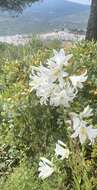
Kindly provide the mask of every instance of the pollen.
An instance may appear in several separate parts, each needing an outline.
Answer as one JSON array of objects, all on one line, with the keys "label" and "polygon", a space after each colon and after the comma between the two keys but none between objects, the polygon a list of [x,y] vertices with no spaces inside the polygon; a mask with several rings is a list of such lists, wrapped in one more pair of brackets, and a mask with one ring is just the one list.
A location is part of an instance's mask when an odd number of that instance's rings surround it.
[{"label": "pollen", "polygon": [[55,69],[53,72],[53,73],[56,77],[60,72],[60,70],[59,69]]},{"label": "pollen", "polygon": [[80,133],[83,135],[87,135],[87,128],[81,127],[80,129]]}]

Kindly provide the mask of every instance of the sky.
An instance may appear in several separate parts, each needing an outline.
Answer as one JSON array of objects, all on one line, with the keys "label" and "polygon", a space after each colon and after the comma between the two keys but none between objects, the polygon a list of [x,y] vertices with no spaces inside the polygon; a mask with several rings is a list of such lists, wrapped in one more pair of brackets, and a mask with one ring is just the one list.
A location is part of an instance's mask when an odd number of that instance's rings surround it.
[{"label": "sky", "polygon": [[88,4],[89,5],[91,1],[92,0],[67,0],[69,1],[78,3],[83,4]]}]

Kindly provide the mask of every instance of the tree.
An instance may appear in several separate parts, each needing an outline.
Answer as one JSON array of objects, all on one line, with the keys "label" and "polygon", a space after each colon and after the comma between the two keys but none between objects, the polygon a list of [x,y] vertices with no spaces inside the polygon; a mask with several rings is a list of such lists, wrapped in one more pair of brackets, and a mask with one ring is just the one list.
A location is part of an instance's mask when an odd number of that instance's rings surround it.
[{"label": "tree", "polygon": [[39,1],[37,0],[0,0],[0,6],[2,9],[9,10],[13,10],[18,12],[22,12],[24,7],[27,5],[29,5],[29,6],[36,1]]},{"label": "tree", "polygon": [[87,30],[86,35],[86,40],[93,40],[97,41],[97,0],[92,0],[91,5],[90,16],[88,22]]}]

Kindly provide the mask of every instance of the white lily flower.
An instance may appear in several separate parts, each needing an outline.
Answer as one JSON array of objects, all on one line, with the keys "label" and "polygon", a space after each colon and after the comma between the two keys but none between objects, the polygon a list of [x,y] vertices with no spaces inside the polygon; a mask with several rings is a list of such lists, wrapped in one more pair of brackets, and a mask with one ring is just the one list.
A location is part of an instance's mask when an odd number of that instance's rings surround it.
[{"label": "white lily flower", "polygon": [[39,96],[40,100],[40,103],[43,104],[47,104],[48,100],[49,97],[53,88],[53,84],[50,79],[50,70],[47,68],[41,65],[37,68],[38,67],[33,67],[32,70],[32,75],[30,77],[30,85],[32,89],[32,90],[36,90],[36,94],[38,98]]},{"label": "white lily flower", "polygon": [[73,126],[73,128],[74,130],[79,127],[80,127],[81,123],[85,121],[82,120],[85,118],[87,118],[93,115],[93,109],[91,109],[89,105],[85,107],[83,111],[84,112],[78,113],[80,114],[73,113],[73,112],[69,114],[71,118]]},{"label": "white lily flower", "polygon": [[88,76],[87,75],[86,76],[87,72],[86,70],[84,74],[83,72],[83,74],[79,76],[74,76],[76,75],[69,77],[72,83],[72,85],[76,88],[81,88],[79,89],[83,88],[83,82],[85,82],[86,81]]},{"label": "white lily flower", "polygon": [[96,138],[97,134],[97,129],[93,129],[92,126],[86,126],[86,125],[83,121],[80,126],[81,127],[76,128],[74,133],[73,133],[71,137],[74,138],[78,137],[78,135],[81,143],[81,144],[85,143],[85,142],[87,138],[92,142],[90,143],[94,143],[94,139]]},{"label": "white lily flower", "polygon": [[75,130],[79,127],[80,127],[82,121],[79,115],[75,113],[71,113],[68,115],[70,115],[72,123],[73,129]]},{"label": "white lily flower", "polygon": [[78,137],[78,135],[81,143],[82,144],[86,141],[87,137],[91,142],[92,143],[93,143],[95,138],[97,135],[97,129],[93,129],[92,126],[87,126],[87,125],[86,121],[82,120],[89,117],[93,115],[93,114],[92,110],[93,111],[89,106],[88,104],[88,106],[84,108],[83,112],[82,112],[78,114],[74,113],[70,113],[71,118],[73,126],[74,132],[72,136],[70,137],[74,138]]},{"label": "white lily flower", "polygon": [[69,150],[66,145],[66,143],[65,145],[62,141],[58,140],[58,143],[56,143],[55,153],[58,158],[59,155],[61,160],[62,160],[66,158],[67,160],[69,156]]},{"label": "white lily flower", "polygon": [[39,163],[39,169],[38,167],[39,174],[39,178],[41,178],[43,180],[50,176],[51,176],[54,171],[53,165],[52,162],[47,159],[43,157],[40,158],[41,161]]},{"label": "white lily flower", "polygon": [[59,52],[55,50],[53,50],[54,55],[55,56],[50,59],[50,60],[57,63],[59,66],[60,64],[66,66],[68,65],[68,61],[71,59],[72,55],[73,54],[66,55],[64,49],[61,49]]},{"label": "white lily flower", "polygon": [[54,84],[49,82],[48,83],[43,81],[36,91],[37,98],[38,97],[40,97],[40,103],[43,104],[47,105],[49,99],[51,95],[52,90],[53,92]]},{"label": "white lily flower", "polygon": [[62,89],[60,87],[56,86],[56,88],[54,88],[50,98],[50,105],[52,106],[56,106],[54,107],[60,106],[69,107],[70,105],[70,104],[76,96],[76,92],[74,88],[71,87],[69,83],[67,83],[63,86],[65,87]]},{"label": "white lily flower", "polygon": [[50,70],[45,67],[41,65],[38,67],[33,66],[32,68],[32,72],[30,76],[30,79],[29,84],[32,88],[32,90],[36,90],[40,87],[38,86],[41,86],[43,82],[48,82],[49,78],[48,77],[49,71]]},{"label": "white lily flower", "polygon": [[64,70],[64,66],[67,66],[68,64],[68,62],[71,57],[71,55],[67,55],[66,57],[64,50],[65,49],[61,49],[58,53],[56,50],[53,50],[54,54],[54,57],[53,57],[48,60],[47,65],[51,72],[51,78],[53,82],[57,80],[58,80],[61,86],[63,87],[64,83],[64,78],[68,76],[69,74]]},{"label": "white lily flower", "polygon": [[84,108],[84,111],[80,113],[80,117],[85,118],[87,118],[93,115],[93,109],[91,109],[89,105],[88,106]]},{"label": "white lily flower", "polygon": [[97,129],[93,129],[91,124],[90,126],[88,126],[87,134],[88,132],[88,137],[92,144],[94,143],[94,140],[97,136]]}]

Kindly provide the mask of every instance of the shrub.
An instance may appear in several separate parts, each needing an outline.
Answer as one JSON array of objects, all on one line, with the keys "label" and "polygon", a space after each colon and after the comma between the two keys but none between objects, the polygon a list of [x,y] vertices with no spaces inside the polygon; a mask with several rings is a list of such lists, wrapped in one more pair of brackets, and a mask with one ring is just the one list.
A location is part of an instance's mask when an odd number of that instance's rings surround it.
[{"label": "shrub", "polygon": [[[65,121],[69,119],[69,116],[65,110],[58,108],[56,109],[50,106],[40,105],[39,101],[34,92],[31,92],[29,86],[29,77],[32,65],[39,65],[41,61],[45,63],[46,59],[50,57],[52,53],[51,48],[46,47],[39,45],[38,49],[36,44],[33,49],[30,43],[31,52],[28,47],[19,47],[20,49],[19,55],[17,57],[17,50],[10,50],[10,55],[8,58],[8,54],[4,53],[4,57],[1,58],[0,79],[0,88],[1,92],[0,97],[0,142],[2,150],[2,160],[0,157],[0,165],[4,164],[5,165],[2,169],[2,181],[0,189],[5,190],[25,190],[29,189],[36,190],[64,190],[62,189],[71,190],[97,190],[97,174],[96,170],[97,164],[97,139],[92,147],[86,142],[84,148],[77,142],[72,142],[68,136],[72,132],[67,130],[68,125]],[[87,70],[88,74],[88,79],[85,84],[83,89],[79,90],[78,96],[69,109],[71,111],[78,113],[84,109],[89,104],[92,109],[93,107],[93,117],[88,119],[87,122],[94,125],[97,129],[97,81],[96,77],[97,75],[97,44],[93,42],[83,42],[75,44],[69,51],[73,55],[70,66],[67,71],[80,75],[83,71]],[[66,141],[72,153],[69,161],[57,162],[54,156],[51,161],[55,160],[56,164],[59,169],[58,174],[57,172],[50,178],[42,182],[38,177],[38,169],[39,157],[44,155],[50,159],[54,153],[55,144],[58,139]],[[11,51],[15,51],[15,56],[11,55]],[[6,47],[2,47],[4,52],[7,52]],[[22,161],[25,156],[27,161]],[[10,162],[14,162],[15,163],[10,166]],[[5,179],[5,174],[7,178]]]}]

